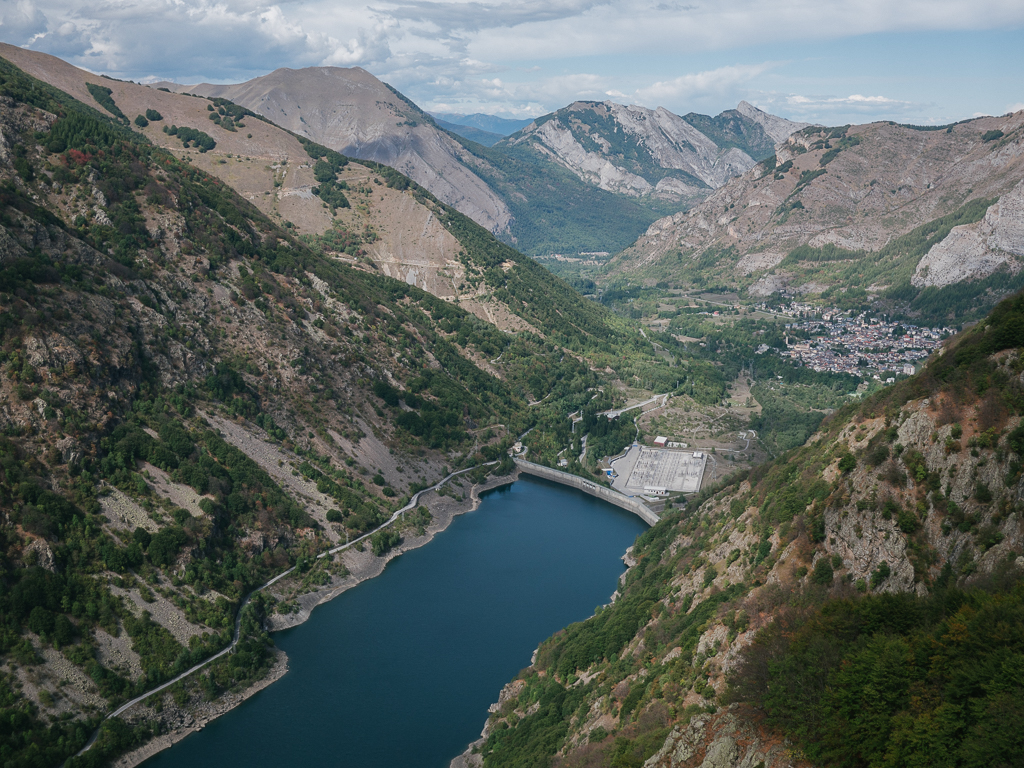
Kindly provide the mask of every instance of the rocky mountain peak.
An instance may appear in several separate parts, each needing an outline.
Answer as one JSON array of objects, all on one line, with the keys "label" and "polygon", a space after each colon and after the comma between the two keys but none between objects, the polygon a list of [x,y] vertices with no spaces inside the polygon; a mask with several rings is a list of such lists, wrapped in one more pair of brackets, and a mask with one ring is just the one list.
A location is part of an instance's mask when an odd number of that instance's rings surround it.
[{"label": "rocky mountain peak", "polygon": [[[1021,286],[1019,185],[1024,177],[1024,123],[1018,115],[980,118],[934,129],[883,122],[833,128],[803,127],[776,146],[776,156],[714,191],[700,205],[657,221],[621,256],[610,274],[633,273],[660,280],[723,279],[752,295],[768,295],[777,291],[813,296],[834,288],[865,290],[882,312],[897,309],[925,312],[924,291],[948,288],[950,300],[964,301],[958,287],[971,282],[970,295],[984,300],[958,308],[982,314],[1001,297]],[[931,322],[945,322],[939,311],[955,312],[950,302],[931,302]],[[696,262],[709,253],[722,254],[722,258],[704,258],[699,268]]]},{"label": "rocky mountain peak", "polygon": [[792,121],[765,112],[744,100],[738,104],[736,111],[760,125],[765,132],[770,136],[775,143],[780,143],[796,132],[812,124]]}]

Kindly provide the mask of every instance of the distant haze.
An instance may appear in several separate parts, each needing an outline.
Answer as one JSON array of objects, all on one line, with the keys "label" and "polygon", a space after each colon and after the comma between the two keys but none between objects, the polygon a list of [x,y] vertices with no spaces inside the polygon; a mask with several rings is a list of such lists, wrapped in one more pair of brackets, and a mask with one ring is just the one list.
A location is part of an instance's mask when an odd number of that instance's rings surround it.
[{"label": "distant haze", "polygon": [[432,112],[432,116],[446,122],[474,128],[503,136],[508,136],[532,123],[532,119],[511,119],[485,114],[478,113],[467,115],[455,113],[446,113]]}]

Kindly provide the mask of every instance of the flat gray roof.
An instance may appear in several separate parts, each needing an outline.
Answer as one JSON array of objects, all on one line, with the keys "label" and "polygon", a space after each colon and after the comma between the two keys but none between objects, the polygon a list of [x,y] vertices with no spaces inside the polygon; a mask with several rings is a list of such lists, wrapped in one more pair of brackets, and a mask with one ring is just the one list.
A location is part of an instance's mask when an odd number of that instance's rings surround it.
[{"label": "flat gray roof", "polygon": [[647,488],[661,487],[673,492],[694,493],[699,490],[707,458],[702,452],[698,457],[690,450],[665,449],[633,445],[626,455],[612,464],[618,476],[613,481],[613,488],[629,495],[640,495]]}]

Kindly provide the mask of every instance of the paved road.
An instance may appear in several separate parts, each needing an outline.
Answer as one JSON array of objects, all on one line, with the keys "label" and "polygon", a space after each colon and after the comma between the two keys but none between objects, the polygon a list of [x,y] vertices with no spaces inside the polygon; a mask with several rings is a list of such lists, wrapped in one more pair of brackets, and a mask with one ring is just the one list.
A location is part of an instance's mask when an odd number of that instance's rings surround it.
[{"label": "paved road", "polygon": [[641,408],[652,403],[656,402],[660,399],[664,399],[662,406],[664,405],[671,393],[666,393],[664,394],[656,395],[642,402],[625,408],[603,412],[603,415],[605,415],[610,419],[616,418],[622,414],[637,408]]},{"label": "paved road", "polygon": [[[153,695],[173,685],[234,650],[240,640],[240,625],[242,612],[254,594],[271,586],[294,571],[298,566],[293,566],[252,591],[243,600],[236,615],[234,635],[231,643],[222,650],[167,682],[127,702],[108,715],[105,720],[113,718]],[[493,466],[499,461],[492,461],[484,464],[451,473],[431,487],[417,492],[406,505],[397,511],[383,524],[376,529],[351,541],[333,548],[318,555],[318,560],[353,546],[394,523],[403,513],[416,507],[421,495],[438,489],[454,477],[474,470],[482,466]],[[76,755],[80,755],[89,750],[99,735],[98,727],[86,745]]]},{"label": "paved road", "polygon": [[752,438],[756,437],[756,432],[753,430],[749,430],[749,437],[747,436],[747,432],[739,432],[739,439],[745,439],[746,444],[744,449],[733,449],[717,448],[717,451],[725,453],[731,452],[734,453],[743,453],[749,450],[750,443]]}]

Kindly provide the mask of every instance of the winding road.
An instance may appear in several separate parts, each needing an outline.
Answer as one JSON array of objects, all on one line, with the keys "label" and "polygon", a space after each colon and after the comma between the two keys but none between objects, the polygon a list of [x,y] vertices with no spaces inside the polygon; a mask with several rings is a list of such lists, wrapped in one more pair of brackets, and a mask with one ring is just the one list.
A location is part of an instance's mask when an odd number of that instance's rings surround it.
[{"label": "winding road", "polygon": [[[172,679],[125,703],[104,718],[104,721],[118,716],[138,703],[186,678],[209,664],[234,650],[240,639],[240,627],[242,612],[253,595],[271,586],[297,569],[296,565],[279,574],[245,596],[236,614],[234,634],[232,641],[227,647]],[[454,477],[482,467],[496,465],[499,461],[493,461],[451,473],[434,485],[415,493],[407,504],[395,512],[387,521],[377,528],[349,542],[335,547],[317,555],[318,560],[356,545],[392,524],[401,517],[403,513],[416,507],[422,494],[437,490]],[[91,736],[89,741],[75,756],[81,755],[90,749],[98,738],[100,728],[98,727]]]},{"label": "winding road", "polygon": [[672,393],[667,393],[656,395],[642,402],[620,409],[611,410],[602,412],[602,415],[606,415],[608,419],[612,419],[616,418],[622,414],[637,408],[642,408],[663,398],[662,407],[663,407]]}]

